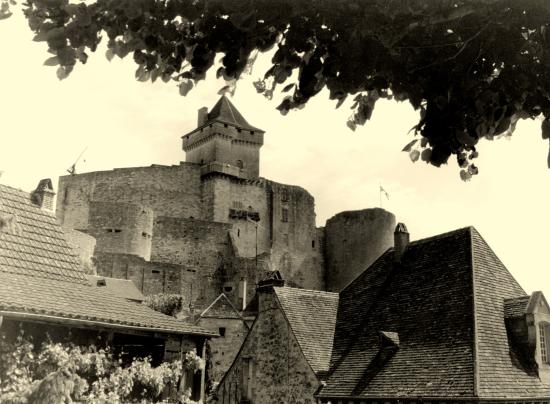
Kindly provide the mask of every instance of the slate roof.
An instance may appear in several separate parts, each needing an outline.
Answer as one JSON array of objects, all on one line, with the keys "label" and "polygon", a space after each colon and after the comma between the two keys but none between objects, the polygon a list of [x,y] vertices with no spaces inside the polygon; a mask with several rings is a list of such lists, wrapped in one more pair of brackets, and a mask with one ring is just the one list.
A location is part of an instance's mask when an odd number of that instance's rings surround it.
[{"label": "slate roof", "polygon": [[211,336],[216,334],[197,326],[191,325],[154,311],[143,305],[132,303],[114,294],[107,289],[92,286],[80,267],[79,260],[65,240],[64,235],[54,216],[31,203],[29,194],[4,185],[0,185],[0,218],[17,226],[4,226],[0,234],[0,315],[22,319],[58,322],[75,325],[82,324],[115,329],[130,329],[182,334],[193,334]]},{"label": "slate roof", "polygon": [[222,96],[210,111],[208,114],[208,120],[203,126],[207,125],[213,122],[219,122],[226,123],[241,129],[256,131],[264,133],[264,131],[249,124],[246,120],[226,96],[222,94]]},{"label": "slate roof", "polygon": [[221,293],[200,315],[197,321],[201,318],[216,318],[233,319],[237,319],[244,320],[238,311],[232,304],[224,293]]},{"label": "slate roof", "polygon": [[[114,294],[125,299],[130,300],[142,302],[145,298],[141,291],[140,291],[132,280],[114,278],[94,275],[86,275],[92,286],[103,287],[110,291]],[[101,284],[102,280],[105,283],[104,286],[100,286],[99,281]]]},{"label": "slate roof", "polygon": [[531,297],[530,295],[507,299],[504,300],[504,318],[513,318],[522,317],[526,312],[527,306]]},{"label": "slate roof", "polygon": [[285,287],[273,287],[283,312],[302,350],[307,361],[318,376],[323,376],[328,371],[330,360],[336,320],[336,315],[338,304],[338,294],[336,293]]},{"label": "slate roof", "polygon": [[[393,265],[393,248],[387,251],[340,294],[340,298],[330,374],[326,386],[320,391],[320,397],[333,398],[345,397],[366,398],[482,398],[491,399],[550,398],[550,384],[546,384],[522,366],[518,360],[518,348],[509,341],[504,316],[505,299],[525,298],[526,294],[475,229],[470,227],[410,243],[402,256],[401,265]],[[394,332],[399,335],[399,347],[391,357],[373,374],[372,365],[380,354],[379,331]]]}]

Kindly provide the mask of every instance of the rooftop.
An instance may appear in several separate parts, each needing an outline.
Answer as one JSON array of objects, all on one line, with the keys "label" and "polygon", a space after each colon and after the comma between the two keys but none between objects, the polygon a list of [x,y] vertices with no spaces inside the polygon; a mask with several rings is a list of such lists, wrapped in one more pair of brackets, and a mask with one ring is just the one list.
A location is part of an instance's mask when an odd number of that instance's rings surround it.
[{"label": "rooftop", "polygon": [[[393,263],[393,248],[387,251],[344,290],[340,295],[330,375],[319,396],[332,398],[347,397],[380,399],[429,397],[434,398],[550,398],[550,385],[544,383],[520,361],[520,349],[509,340],[505,323],[505,298],[518,304],[508,305],[510,311],[524,310],[528,297],[520,286],[475,229],[469,227],[426,239],[411,242],[407,247],[398,265]],[[399,339],[399,347],[384,362],[380,361],[380,331],[396,333]]]},{"label": "rooftop", "polygon": [[77,257],[67,243],[62,229],[58,224],[54,216],[33,204],[28,193],[0,184],[0,315],[18,319],[62,323],[78,326],[167,333],[211,336],[215,334],[200,327],[185,323],[172,317],[154,311],[143,305],[130,302],[114,293],[107,288],[92,286],[81,268]]},{"label": "rooftop", "polygon": [[273,287],[283,312],[298,342],[307,361],[318,376],[324,376],[329,369],[338,303],[338,294],[336,293],[285,287]]}]

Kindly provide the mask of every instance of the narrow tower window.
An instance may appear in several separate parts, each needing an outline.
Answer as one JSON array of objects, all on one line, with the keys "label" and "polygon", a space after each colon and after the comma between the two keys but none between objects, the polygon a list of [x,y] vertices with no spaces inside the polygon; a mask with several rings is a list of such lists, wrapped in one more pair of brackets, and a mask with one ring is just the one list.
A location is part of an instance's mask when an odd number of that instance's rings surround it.
[{"label": "narrow tower window", "polygon": [[286,208],[282,208],[282,216],[281,218],[282,222],[288,222],[288,209]]},{"label": "narrow tower window", "polygon": [[236,163],[237,167],[241,169],[243,169],[244,165],[243,161],[241,160],[237,160]]}]

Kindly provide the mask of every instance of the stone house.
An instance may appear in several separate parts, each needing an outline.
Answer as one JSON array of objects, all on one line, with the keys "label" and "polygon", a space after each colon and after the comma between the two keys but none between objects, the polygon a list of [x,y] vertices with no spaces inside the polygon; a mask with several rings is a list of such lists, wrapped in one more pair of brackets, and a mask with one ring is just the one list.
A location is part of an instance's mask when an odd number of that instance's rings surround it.
[{"label": "stone house", "polygon": [[389,249],[340,293],[329,377],[317,396],[321,404],[359,404],[389,402],[495,402],[506,403],[547,402],[550,398],[550,360],[549,353],[550,311],[545,298],[539,291],[528,296],[477,231],[470,227],[411,242],[404,225],[398,224],[395,233],[394,248]]},{"label": "stone house", "polygon": [[[117,352],[125,352],[127,358],[151,355],[154,364],[167,360],[179,360],[182,354],[195,348],[199,355],[204,355],[207,339],[218,334],[196,325],[186,323],[152,310],[136,301],[140,297],[117,289],[116,293],[104,283],[89,280],[83,271],[81,261],[67,242],[63,231],[50,209],[53,193],[50,181],[43,181],[32,195],[4,185],[0,185],[0,330],[9,340],[17,337],[20,329],[33,336],[35,344],[39,344],[49,336],[53,341],[66,339],[68,335],[73,343],[85,345],[110,345]],[[194,397],[204,396],[204,378],[199,375],[194,384]]]},{"label": "stone house", "polygon": [[256,318],[235,359],[219,384],[211,400],[219,404],[254,403],[270,404],[281,403],[315,403],[314,394],[319,390],[328,373],[338,302],[338,294],[336,293],[285,287],[281,278],[261,281],[252,304],[256,304]]},{"label": "stone house", "polygon": [[235,308],[229,299],[222,293],[218,298],[199,315],[195,323],[205,329],[211,330],[220,336],[211,340],[208,345],[209,368],[207,369],[210,383],[212,388],[219,382],[234,360],[239,350],[242,343],[249,331],[249,328],[245,319],[237,308]]}]

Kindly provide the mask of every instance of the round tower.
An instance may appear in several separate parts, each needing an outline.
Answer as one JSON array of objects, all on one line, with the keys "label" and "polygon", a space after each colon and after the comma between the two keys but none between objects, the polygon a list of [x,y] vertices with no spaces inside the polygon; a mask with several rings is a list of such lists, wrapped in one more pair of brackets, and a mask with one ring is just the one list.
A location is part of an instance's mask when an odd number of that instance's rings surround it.
[{"label": "round tower", "polygon": [[96,252],[128,254],[140,256],[146,260],[150,260],[154,213],[151,209],[140,205],[127,203],[109,202],[100,202],[94,201],[90,203],[90,208],[88,228],[86,232],[96,238]]},{"label": "round tower", "polygon": [[328,220],[325,227],[326,239],[325,243],[326,261],[326,285],[328,291],[339,292],[374,262],[384,251],[393,246],[393,239],[396,222],[395,215],[380,208],[352,211],[347,211],[339,213]]}]

